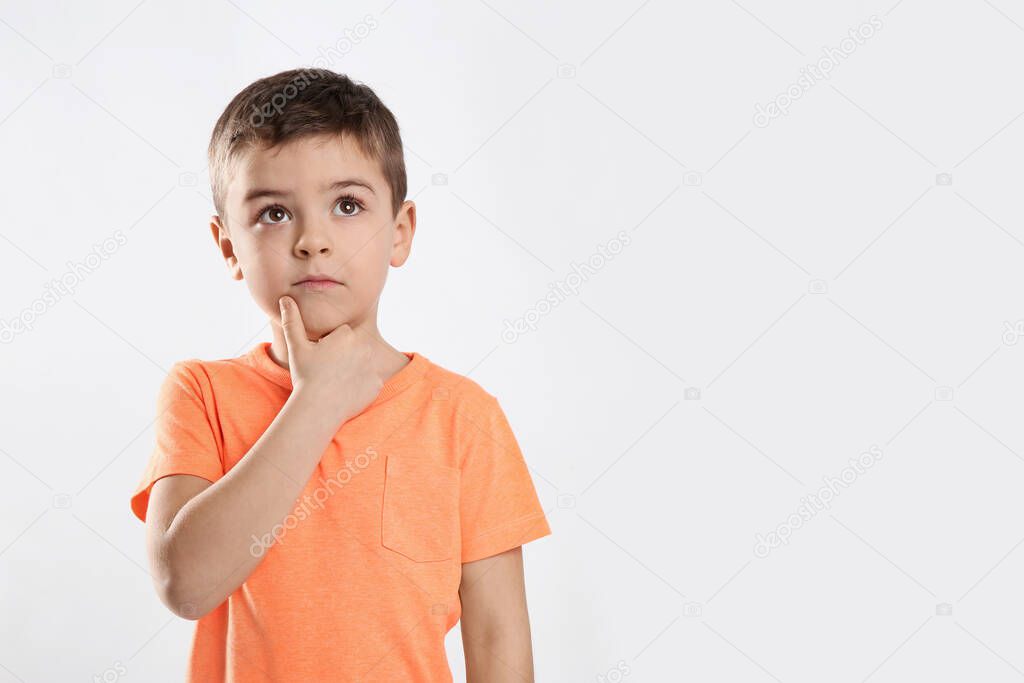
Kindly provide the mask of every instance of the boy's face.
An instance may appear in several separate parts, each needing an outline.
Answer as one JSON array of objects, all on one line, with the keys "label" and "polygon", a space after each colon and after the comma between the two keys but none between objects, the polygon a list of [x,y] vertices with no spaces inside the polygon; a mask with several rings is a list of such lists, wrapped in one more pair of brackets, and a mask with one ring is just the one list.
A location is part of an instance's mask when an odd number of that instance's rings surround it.
[{"label": "boy's face", "polygon": [[[279,327],[280,323],[279,297],[289,295],[297,302],[309,338],[317,339],[344,323],[376,333],[377,304],[390,266],[401,266],[408,256],[415,227],[415,205],[405,200],[397,216],[391,214],[391,191],[377,162],[363,155],[354,140],[333,135],[318,135],[295,139],[277,148],[252,150],[236,162],[225,196],[226,221],[215,215],[210,227],[234,279],[244,279],[255,301]],[[334,283],[300,284],[310,277],[329,277]]]}]

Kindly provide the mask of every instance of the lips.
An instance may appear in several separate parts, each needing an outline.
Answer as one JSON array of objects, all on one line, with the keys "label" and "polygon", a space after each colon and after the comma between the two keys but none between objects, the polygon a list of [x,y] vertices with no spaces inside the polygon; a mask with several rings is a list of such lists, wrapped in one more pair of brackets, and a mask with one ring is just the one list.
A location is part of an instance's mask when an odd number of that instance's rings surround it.
[{"label": "lips", "polygon": [[312,292],[322,292],[342,286],[337,280],[332,280],[328,278],[322,279],[315,279],[311,278],[295,283],[296,287],[300,287],[305,290]]},{"label": "lips", "polygon": [[341,283],[325,272],[311,272],[294,285],[308,292],[323,292],[334,289],[336,287],[341,287]]}]

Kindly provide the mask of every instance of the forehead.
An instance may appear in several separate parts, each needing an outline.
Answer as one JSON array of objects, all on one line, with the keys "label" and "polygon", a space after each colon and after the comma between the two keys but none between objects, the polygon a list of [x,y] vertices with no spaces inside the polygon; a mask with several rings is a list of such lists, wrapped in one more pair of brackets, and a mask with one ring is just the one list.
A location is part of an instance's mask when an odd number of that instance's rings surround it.
[{"label": "forehead", "polygon": [[356,177],[366,180],[372,185],[377,196],[383,198],[387,190],[386,183],[377,161],[363,154],[357,142],[349,136],[326,134],[298,138],[272,148],[260,147],[245,151],[234,161],[228,191],[229,201],[240,201],[251,188],[266,188],[299,194],[311,192],[334,180]]}]

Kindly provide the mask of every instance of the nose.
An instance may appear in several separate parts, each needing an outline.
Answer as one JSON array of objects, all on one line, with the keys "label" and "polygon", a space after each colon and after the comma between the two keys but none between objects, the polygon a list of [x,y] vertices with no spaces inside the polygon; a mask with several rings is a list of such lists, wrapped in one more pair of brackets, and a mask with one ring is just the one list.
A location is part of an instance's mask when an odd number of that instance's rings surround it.
[{"label": "nose", "polygon": [[315,254],[330,255],[333,248],[330,238],[329,231],[315,221],[308,221],[300,225],[298,237],[294,246],[294,251],[297,257],[307,258]]}]

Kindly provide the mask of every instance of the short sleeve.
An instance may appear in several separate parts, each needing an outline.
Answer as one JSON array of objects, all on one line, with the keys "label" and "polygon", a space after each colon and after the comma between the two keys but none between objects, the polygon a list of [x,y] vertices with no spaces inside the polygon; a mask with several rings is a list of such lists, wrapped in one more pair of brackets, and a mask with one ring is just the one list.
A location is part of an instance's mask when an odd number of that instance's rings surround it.
[{"label": "short sleeve", "polygon": [[217,441],[206,409],[200,384],[185,362],[178,361],[173,366],[160,387],[156,403],[156,419],[154,423],[155,444],[141,479],[131,497],[131,510],[141,520],[145,522],[151,488],[156,481],[166,476],[177,474],[195,475],[214,482],[223,475],[223,466]]},{"label": "short sleeve", "polygon": [[540,503],[527,466],[505,414],[494,397],[488,395],[481,401],[474,401],[474,408],[460,408],[460,446],[462,453],[460,486],[461,562],[465,563],[492,556],[550,534],[551,530]]}]

